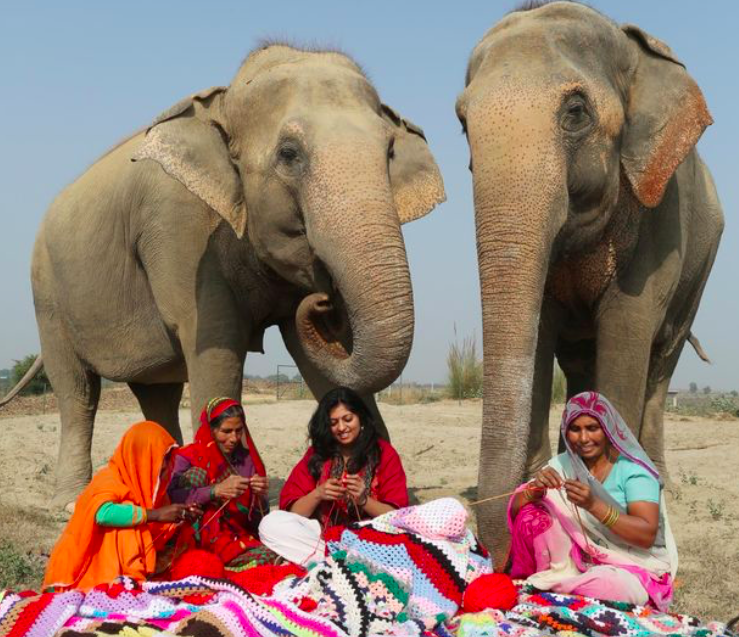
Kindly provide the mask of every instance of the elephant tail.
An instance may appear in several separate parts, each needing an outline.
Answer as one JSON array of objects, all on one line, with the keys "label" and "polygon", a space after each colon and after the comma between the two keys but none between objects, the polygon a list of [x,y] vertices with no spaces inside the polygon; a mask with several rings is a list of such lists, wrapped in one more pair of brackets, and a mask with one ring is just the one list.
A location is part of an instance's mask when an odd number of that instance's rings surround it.
[{"label": "elephant tail", "polygon": [[687,339],[701,360],[711,365],[711,361],[710,359],[703,349],[697,337],[691,332],[690,332]]},{"label": "elephant tail", "polygon": [[7,404],[18,395],[43,367],[43,359],[41,354],[39,354],[30,368],[22,378],[0,401],[0,408]]}]

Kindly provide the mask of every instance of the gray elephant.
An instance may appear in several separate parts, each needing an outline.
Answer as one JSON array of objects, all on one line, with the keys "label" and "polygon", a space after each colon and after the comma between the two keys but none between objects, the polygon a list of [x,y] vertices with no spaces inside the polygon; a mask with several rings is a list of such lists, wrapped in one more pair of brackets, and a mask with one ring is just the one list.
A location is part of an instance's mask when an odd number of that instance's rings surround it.
[{"label": "gray elephant", "polygon": [[[480,498],[506,493],[544,463],[550,454],[547,426],[554,355],[565,372],[569,396],[587,389],[602,391],[614,403],[659,468],[664,468],[662,413],[670,379],[689,333],[723,230],[723,216],[711,176],[694,147],[711,118],[700,90],[668,46],[633,25],[619,27],[595,10],[572,2],[555,2],[513,12],[488,31],[470,55],[465,88],[455,105],[470,145],[483,311],[484,351],[484,397],[479,485]],[[500,560],[506,549],[504,500],[482,506],[478,517],[481,536]]]},{"label": "gray elephant", "polygon": [[229,87],[212,88],[181,101],[158,118],[153,125],[112,149],[58,196],[43,221],[33,251],[32,282],[44,364],[59,402],[62,424],[54,503],[69,503],[91,477],[90,448],[101,377],[129,383],[146,418],[159,422],[179,439],[178,408],[184,382],[189,380],[194,415],[212,396],[240,397],[246,352],[261,351],[264,329],[278,324],[285,343],[313,392],[318,396],[339,383],[370,396],[396,379],[407,361],[414,331],[412,289],[400,224],[423,216],[445,198],[441,177],[421,130],[384,104],[357,64],[344,55],[272,44],[250,53]]}]

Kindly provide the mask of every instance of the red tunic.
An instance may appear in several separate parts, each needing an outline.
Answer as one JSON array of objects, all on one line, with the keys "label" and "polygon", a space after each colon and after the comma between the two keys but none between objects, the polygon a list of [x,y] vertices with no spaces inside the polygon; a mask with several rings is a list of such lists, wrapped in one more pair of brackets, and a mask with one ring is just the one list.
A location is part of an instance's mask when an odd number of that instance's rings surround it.
[{"label": "red tunic", "polygon": [[[370,496],[379,501],[400,508],[408,506],[408,495],[405,473],[398,453],[387,441],[380,439],[378,443],[380,451],[379,461],[370,483]],[[280,493],[279,505],[281,509],[288,510],[297,500],[311,492],[317,485],[326,481],[330,477],[331,460],[325,462],[318,482],[314,479],[309,470],[309,461],[314,453],[313,447],[309,447],[300,462],[294,467]],[[323,528],[332,525],[344,525],[357,521],[357,511],[352,504],[345,501],[331,502],[323,501],[313,516],[321,522]],[[360,519],[370,519],[366,512],[360,511]],[[364,476],[364,469],[358,474]]]}]

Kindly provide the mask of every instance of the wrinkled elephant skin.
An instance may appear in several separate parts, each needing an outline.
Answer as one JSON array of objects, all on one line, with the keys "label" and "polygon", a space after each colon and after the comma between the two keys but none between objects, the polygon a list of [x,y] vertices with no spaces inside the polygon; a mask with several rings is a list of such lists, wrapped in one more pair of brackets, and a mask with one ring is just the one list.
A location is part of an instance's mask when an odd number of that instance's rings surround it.
[{"label": "wrinkled elephant skin", "polygon": [[412,292],[401,224],[425,215],[445,197],[441,177],[421,130],[383,103],[359,67],[349,57],[333,52],[302,51],[286,45],[270,45],[251,52],[228,87],[216,87],[187,97],[157,118],[150,127],[111,150],[57,197],[43,221],[34,249],[32,278],[44,363],[60,405],[62,424],[55,502],[69,503],[90,478],[90,442],[102,377],[130,383],[146,418],[159,422],[180,438],[177,413],[184,382],[189,380],[193,417],[214,396],[240,397],[246,351],[261,351],[264,329],[278,324],[287,347],[316,396],[339,384],[351,386],[374,403],[371,394],[393,382],[407,362],[414,330]]},{"label": "wrinkled elephant skin", "polygon": [[[565,1],[510,13],[484,36],[470,56],[465,89],[457,100],[457,113],[467,134],[471,155],[483,315],[484,349],[484,397],[479,487],[479,498],[508,492],[544,463],[550,455],[547,426],[554,356],[566,374],[568,395],[587,389],[601,390],[615,404],[658,466],[663,469],[662,412],[671,375],[690,330],[724,224],[713,181],[694,147],[711,119],[699,88],[667,46],[633,25],[619,27],[591,8]],[[500,562],[506,552],[505,501],[483,504],[478,511],[479,531]]]}]

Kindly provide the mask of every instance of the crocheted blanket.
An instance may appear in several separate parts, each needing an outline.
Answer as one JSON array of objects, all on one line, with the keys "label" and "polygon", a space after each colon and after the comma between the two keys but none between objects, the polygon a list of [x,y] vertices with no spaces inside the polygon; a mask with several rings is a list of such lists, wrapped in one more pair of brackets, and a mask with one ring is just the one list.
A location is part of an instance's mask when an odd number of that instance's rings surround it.
[{"label": "crocheted blanket", "polygon": [[259,597],[230,581],[192,577],[175,582],[149,582],[140,586],[126,579],[83,593],[78,591],[50,594],[0,592],[0,637],[35,637],[99,635],[135,637],[170,637],[176,635],[195,637],[362,637],[374,635],[393,635],[402,637],[476,637],[554,635],[619,636],[682,635],[739,637],[728,632],[722,623],[703,624],[691,617],[659,613],[648,608],[538,591],[526,586],[519,589],[518,604],[509,612],[492,611],[455,616],[465,587],[480,574],[491,572],[491,563],[465,525],[467,512],[454,500],[447,499],[393,512],[346,530],[328,542],[330,557],[312,567],[304,578],[291,577],[278,584],[271,595]]},{"label": "crocheted blanket", "polygon": [[518,604],[509,612],[489,610],[480,613],[460,615],[435,630],[437,637],[529,637],[549,635],[598,637],[602,635],[615,637],[680,636],[713,637],[738,637],[733,633],[727,630],[725,624],[718,622],[703,624],[696,618],[684,615],[662,613],[651,608],[616,602],[607,602],[586,597],[538,591],[527,584],[519,587]]},{"label": "crocheted blanket", "polygon": [[148,582],[140,586],[127,579],[83,593],[76,591],[52,594],[6,593],[0,600],[0,636],[19,637],[102,635],[183,635],[211,637],[236,635],[274,637],[297,634],[303,637],[361,637],[379,634],[415,637],[452,618],[458,609],[466,585],[480,574],[492,572],[491,562],[466,526],[467,512],[455,499],[443,499],[389,513],[368,522],[353,526],[328,542],[330,557],[312,567],[304,578],[289,578],[277,586],[271,596],[257,597],[232,582],[193,577],[175,582]]}]

